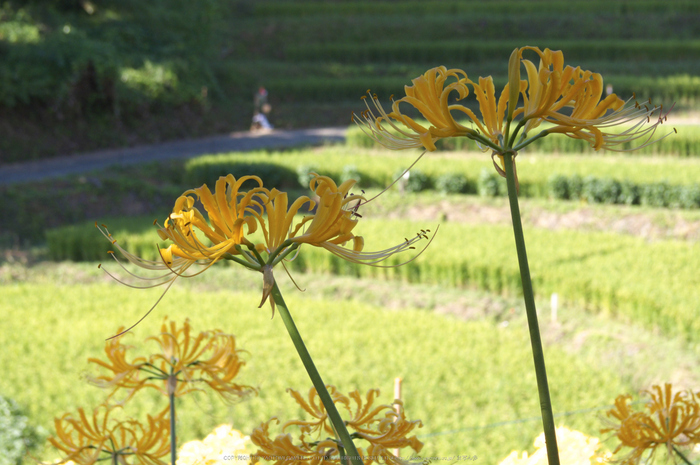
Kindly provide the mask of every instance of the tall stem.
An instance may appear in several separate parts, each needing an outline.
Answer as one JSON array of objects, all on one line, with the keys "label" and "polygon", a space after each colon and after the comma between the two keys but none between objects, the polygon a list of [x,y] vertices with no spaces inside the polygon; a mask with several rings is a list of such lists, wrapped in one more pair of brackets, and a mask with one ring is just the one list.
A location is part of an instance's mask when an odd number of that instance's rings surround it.
[{"label": "tall stem", "polygon": [[176,455],[176,439],[175,416],[175,399],[174,392],[169,394],[170,410],[170,423],[171,445],[171,465],[176,465],[177,458]]},{"label": "tall stem", "polygon": [[504,157],[507,184],[513,228],[520,271],[531,342],[541,410],[548,459],[549,465],[559,465],[559,460],[554,421],[549,391],[544,358],[530,274],[525,245],[514,175],[514,152],[505,152]]},{"label": "tall stem", "polygon": [[690,460],[686,458],[684,454],[683,454],[674,446],[672,446],[673,451],[680,457],[683,462],[689,465],[692,465],[692,461],[691,463]]},{"label": "tall stem", "polygon": [[278,287],[274,282],[271,295],[277,305],[281,317],[300,357],[335,429],[340,438],[345,450],[350,456],[350,460],[353,465],[364,465],[342,419],[334,404],[318,371],[307,349],[295,324]]}]

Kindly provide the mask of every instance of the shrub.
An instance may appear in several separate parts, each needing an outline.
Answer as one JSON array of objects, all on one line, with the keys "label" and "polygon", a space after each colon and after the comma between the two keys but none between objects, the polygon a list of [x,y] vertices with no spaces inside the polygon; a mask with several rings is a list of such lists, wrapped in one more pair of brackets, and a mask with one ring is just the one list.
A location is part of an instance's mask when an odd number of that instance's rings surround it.
[{"label": "shrub", "polygon": [[601,197],[601,202],[609,204],[613,204],[620,203],[619,200],[621,193],[621,183],[614,179],[608,178],[603,179],[599,180],[599,189]]},{"label": "shrub", "polygon": [[304,164],[298,166],[296,170],[297,176],[297,180],[300,186],[305,187],[303,188],[309,187],[312,177],[311,173],[315,173],[320,174],[317,166],[310,164]]},{"label": "shrub", "polygon": [[655,207],[664,207],[666,200],[666,192],[670,186],[667,182],[662,182],[648,184],[641,186],[640,199],[640,203],[643,205]]},{"label": "shrub", "polygon": [[548,193],[550,197],[556,199],[565,200],[570,198],[569,185],[569,179],[565,176],[556,174],[549,177],[548,181],[547,186]]},{"label": "shrub", "polygon": [[361,174],[356,165],[347,165],[343,167],[340,178],[341,182],[344,182],[348,180],[353,179],[359,184],[362,178]]},{"label": "shrub", "polygon": [[681,191],[679,198],[680,207],[688,209],[693,208],[700,208],[700,184],[695,184],[690,186],[685,186]]},{"label": "shrub", "polygon": [[[222,159],[215,162],[208,161],[203,158],[189,161],[185,167],[185,181],[187,185],[196,186],[206,183],[212,188],[217,179],[228,174],[232,174],[237,178],[248,175],[257,175],[262,181],[264,186],[271,188],[299,188],[298,174],[290,168],[279,164],[261,162],[251,163],[240,161]],[[243,184],[244,189],[251,188],[256,185],[251,180]]]},{"label": "shrub", "polygon": [[21,410],[14,400],[4,397],[0,395],[0,465],[21,465],[23,457],[29,452],[37,447],[41,440],[44,434],[42,429],[30,425],[26,416],[24,416]]},{"label": "shrub", "polygon": [[408,172],[409,176],[406,185],[406,191],[411,192],[419,192],[428,189],[430,186],[430,179],[426,174],[419,170],[414,169],[414,170]]},{"label": "shrub", "polygon": [[626,181],[621,182],[620,187],[619,203],[622,203],[628,205],[638,205],[640,202],[640,190],[639,186],[628,180],[624,180]]},{"label": "shrub", "polygon": [[444,194],[450,193],[451,194],[463,193],[467,191],[468,181],[464,175],[460,174],[443,174],[436,179],[435,186],[438,191]]},{"label": "shrub", "polygon": [[500,186],[502,179],[497,173],[492,170],[484,167],[481,171],[477,181],[477,191],[480,196],[485,197],[496,197],[501,193],[502,189]]}]

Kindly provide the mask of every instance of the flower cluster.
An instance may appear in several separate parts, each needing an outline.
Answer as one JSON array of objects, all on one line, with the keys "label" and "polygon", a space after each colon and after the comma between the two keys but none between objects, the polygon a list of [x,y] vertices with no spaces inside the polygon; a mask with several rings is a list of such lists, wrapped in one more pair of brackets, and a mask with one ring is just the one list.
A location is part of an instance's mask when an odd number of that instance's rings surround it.
[{"label": "flower cluster", "polygon": [[[288,390],[294,399],[312,419],[287,421],[282,427],[282,433],[273,440],[270,436],[269,429],[271,422],[279,422],[275,417],[256,428],[251,435],[251,441],[259,448],[253,457],[254,462],[261,460],[274,461],[276,465],[319,463],[340,464],[343,455],[342,444],[336,437],[325,409],[315,389],[311,388],[306,400],[298,391]],[[369,391],[364,400],[359,391],[353,391],[347,396],[340,393],[332,386],[327,386],[335,405],[343,406],[351,418],[344,422],[348,428],[353,431],[350,435],[352,439],[361,439],[370,444],[365,448],[359,447],[358,451],[365,465],[381,461],[392,464],[403,464],[405,463],[390,450],[409,447],[418,453],[423,445],[415,436],[407,437],[417,427],[422,427],[421,421],[410,421],[406,419],[401,401],[396,400],[394,405],[373,405],[379,391],[375,389]],[[300,431],[299,442],[295,443],[291,435],[285,431],[291,427],[298,427]]]},{"label": "flower cluster", "polygon": [[[583,433],[563,427],[557,427],[556,432],[560,462],[563,465],[589,465],[603,463],[607,462],[610,457],[610,453],[603,454],[599,453],[600,443],[597,438],[587,436]],[[501,461],[499,465],[536,465],[547,464],[547,448],[544,433],[535,438],[534,445],[537,450],[530,456],[526,451],[519,456],[518,452],[514,451],[507,457]]]},{"label": "flower cluster", "polygon": [[[604,88],[602,75],[576,67],[564,66],[563,52],[533,47],[523,47],[514,50],[509,60],[508,80],[498,98],[492,77],[479,77],[478,82],[468,78],[466,71],[439,66],[412,80],[413,86],[405,86],[405,97],[391,102],[391,111],[387,113],[374,93],[364,97],[367,108],[361,115],[353,114],[353,118],[365,132],[377,142],[391,149],[424,148],[430,151],[436,150],[435,142],[443,138],[463,136],[474,140],[483,151],[490,150],[500,156],[507,151],[517,152],[532,142],[551,133],[560,133],[571,137],[588,141],[594,149],[625,151],[629,143],[643,138],[642,145],[650,143],[658,125],[666,120],[659,107],[627,102],[612,94],[602,98]],[[481,118],[466,106],[449,101],[453,94],[460,100],[466,98],[470,92],[474,94],[479,106]],[[427,121],[427,126],[401,112],[402,104],[417,110]],[[532,52],[539,57],[539,66],[522,56],[526,52]],[[532,136],[530,132],[543,123],[549,123],[548,127]],[[610,127],[632,124],[620,132],[609,132]],[[518,117],[518,125],[512,132],[510,123]],[[526,72],[526,79],[520,79],[523,65]],[[461,124],[453,113],[464,116]],[[653,118],[657,119],[653,125],[645,126]],[[503,169],[495,165],[501,175]]]},{"label": "flower cluster", "polygon": [[241,432],[234,429],[229,425],[220,425],[202,441],[191,441],[184,444],[181,448],[178,455],[177,465],[218,465],[224,462],[228,464],[244,464],[248,463],[248,455],[246,450],[246,446],[250,441],[250,436],[242,436]]},{"label": "flower cluster", "polygon": [[614,453],[625,447],[632,449],[620,462],[628,465],[640,463],[646,453],[651,458],[659,447],[666,447],[669,456],[680,455],[679,447],[689,447],[700,443],[700,405],[698,401],[698,393],[694,393],[690,390],[686,391],[674,392],[670,383],[666,383],[663,388],[657,385],[653,386],[651,390],[643,391],[651,397],[644,411],[634,411],[630,405],[631,395],[621,395],[616,398],[614,408],[607,412],[607,416],[615,418],[613,426],[601,430],[602,433],[613,432],[620,442]]},{"label": "flower cluster", "polygon": [[245,363],[239,357],[240,350],[236,349],[235,337],[218,329],[202,332],[195,336],[191,334],[191,328],[188,319],[179,329],[173,321],[167,323],[167,316],[162,323],[160,335],[148,337],[145,341],[154,341],[159,347],[158,351],[147,357],[135,357],[132,361],[127,360],[127,351],[133,347],[121,344],[122,336],[108,340],[105,346],[105,352],[108,362],[91,357],[87,360],[106,369],[110,374],[91,378],[91,382],[99,387],[112,389],[112,396],[118,389],[126,389],[129,398],[140,389],[148,387],[154,388],[166,395],[174,394],[175,398],[200,389],[198,383],[203,383],[227,400],[233,400],[255,391],[250,387],[237,384],[233,381]]},{"label": "flower cluster", "polygon": [[78,465],[91,465],[106,460],[110,463],[126,463],[127,456],[129,463],[147,465],[164,465],[165,461],[159,460],[170,452],[170,428],[167,408],[155,417],[149,415],[145,426],[133,419],[121,421],[109,418],[114,408],[106,405],[101,405],[93,411],[92,418],[88,417],[82,408],[78,410],[78,416],[67,414],[54,420],[57,435],[48,439],[53,446],[64,454],[64,458],[60,463],[71,461]]},{"label": "flower cluster", "polygon": [[132,419],[120,421],[109,418],[116,406],[105,403],[95,409],[90,420],[82,408],[76,416],[67,414],[55,420],[56,435],[48,440],[52,445],[64,454],[63,463],[70,461],[80,465],[91,465],[103,460],[111,459],[110,463],[152,465],[165,464],[159,458],[175,451],[175,398],[197,390],[204,385],[217,392],[227,401],[255,392],[253,388],[235,383],[235,379],[244,363],[240,360],[234,337],[217,330],[202,332],[194,336],[188,320],[180,327],[166,319],[162,325],[160,334],[146,339],[155,342],[160,350],[147,357],[141,356],[129,359],[128,352],[132,347],[121,344],[122,335],[108,340],[105,345],[107,361],[92,358],[88,359],[109,372],[89,379],[93,385],[111,390],[107,401],[119,390],[126,390],[127,398],[117,403],[121,407],[140,389],[151,387],[168,396],[171,405],[155,417],[148,416],[148,422],[146,426]]},{"label": "flower cluster", "polygon": [[[236,179],[232,174],[218,179],[213,194],[206,185],[187,191],[177,199],[172,212],[158,231],[161,239],[173,241],[167,248],[159,249],[161,260],[145,260],[130,253],[120,246],[105,227],[96,226],[130,262],[142,268],[162,272],[160,276],[140,278],[150,283],[145,288],[166,284],[170,285],[179,276],[190,277],[200,273],[221,259],[233,260],[244,266],[264,274],[263,303],[267,298],[274,282],[272,268],[304,244],[320,247],[348,261],[376,266],[391,256],[414,248],[415,243],[428,237],[424,231],[390,248],[374,252],[364,252],[364,239],[352,233],[360,217],[357,209],[366,199],[350,192],[356,181],[350,180],[338,185],[331,178],[314,174],[309,184],[317,200],[303,195],[290,204],[286,193],[263,187],[259,177],[246,176]],[[259,185],[246,192],[241,191],[242,183],[251,180]],[[251,242],[251,236],[259,227],[262,232],[262,241]],[[205,268],[193,274],[184,274],[195,263]],[[296,216],[305,204],[310,212],[297,221]],[[206,218],[195,205],[199,201],[207,213]]]}]

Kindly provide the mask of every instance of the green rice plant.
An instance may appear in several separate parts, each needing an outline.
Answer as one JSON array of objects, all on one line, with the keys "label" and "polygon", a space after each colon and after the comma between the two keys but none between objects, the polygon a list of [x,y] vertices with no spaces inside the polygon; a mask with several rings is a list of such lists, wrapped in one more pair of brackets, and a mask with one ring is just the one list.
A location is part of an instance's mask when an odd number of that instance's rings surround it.
[{"label": "green rice plant", "polygon": [[[700,250],[695,244],[676,241],[661,241],[647,243],[641,238],[598,232],[536,230],[526,231],[532,243],[528,250],[537,266],[531,271],[536,293],[543,297],[555,292],[564,300],[598,312],[616,314],[651,328],[656,327],[694,341],[700,331],[700,322],[695,318],[698,286],[695,269],[700,257]],[[521,292],[517,264],[510,254],[512,245],[510,231],[507,226],[447,223],[442,225],[433,243],[423,256],[404,267],[384,269],[353,265],[314,247],[306,247],[288,267],[297,271],[341,274],[368,278],[439,284],[446,286],[473,286],[498,293],[517,294]],[[365,218],[358,228],[358,233],[374,240],[365,247],[378,250],[396,243],[397,238],[410,237],[421,229],[434,229],[435,225],[395,220],[374,220]],[[88,253],[75,250],[80,247],[93,254],[92,260],[104,260],[107,251],[98,248],[111,246],[91,225],[84,225],[81,233],[69,239],[75,229],[57,231],[56,235],[72,245],[71,253],[76,257],[88,257]],[[156,232],[126,233],[112,233],[127,250],[157,260]],[[473,245],[457,250],[452,246],[458,242]],[[496,248],[491,244],[504,244]],[[634,279],[629,275],[634,269]],[[645,254],[638,253],[643,247]]]},{"label": "green rice plant", "polygon": [[[420,418],[425,426],[416,433],[425,444],[422,456],[444,456],[469,453],[482,457],[505,457],[512,449],[528,450],[540,426],[538,421],[517,421],[538,416],[539,404],[528,394],[536,382],[531,372],[529,354],[521,349],[528,342],[525,324],[500,326],[488,320],[466,321],[417,310],[387,311],[362,300],[318,300],[297,292],[288,281],[282,284],[300,329],[308,336],[308,347],[329,382],[342,390],[381,388],[381,402],[391,402],[394,377],[403,377],[403,402],[412,418]],[[86,358],[100,356],[107,338],[120,326],[135,322],[153,303],[160,291],[138,292],[113,284],[63,285],[14,284],[2,287],[0,343],[10,353],[20,353],[24,356],[0,358],[0,390],[27,407],[28,420],[51,431],[53,417],[82,405],[101,403],[105,392],[84,382],[85,374],[93,374]],[[236,379],[259,388],[259,395],[224,407],[216,396],[195,393],[178,404],[180,418],[188,420],[178,425],[179,442],[202,438],[223,422],[247,434],[270,417],[296,418],[302,411],[283,391],[288,387],[304,392],[310,387],[279,317],[270,319],[270,312],[257,309],[261,292],[237,289],[236,276],[231,268],[211,269],[208,273],[224,273],[230,291],[188,291],[174,286],[149,318],[132,330],[125,340],[131,344],[159,330],[163,315],[176,322],[189,318],[192,325],[201,328],[216,327],[235,335],[238,343],[247,350],[246,364]],[[599,367],[556,346],[548,347],[548,364],[558,375],[552,381],[553,401],[558,413],[608,405],[617,393],[633,390],[613,369]],[[160,410],[163,405],[160,393],[143,392],[124,406],[132,417]],[[581,414],[558,419],[562,423],[596,436],[599,422],[594,414]],[[343,338],[332,328],[343,314]],[[53,461],[57,455],[46,449],[39,458]],[[454,371],[456,360],[465,368]]]},{"label": "green rice plant", "polygon": [[[49,258],[56,261],[70,260],[75,261],[101,261],[109,258],[108,252],[115,249],[112,245],[95,227],[94,222],[86,222],[78,224],[46,230],[46,236]],[[119,241],[120,245],[135,254],[147,260],[159,260],[158,247],[166,247],[165,242],[161,241],[156,232],[156,228],[151,226],[154,220],[147,217],[134,217],[130,218],[106,219],[102,220],[110,229],[114,238]]]}]

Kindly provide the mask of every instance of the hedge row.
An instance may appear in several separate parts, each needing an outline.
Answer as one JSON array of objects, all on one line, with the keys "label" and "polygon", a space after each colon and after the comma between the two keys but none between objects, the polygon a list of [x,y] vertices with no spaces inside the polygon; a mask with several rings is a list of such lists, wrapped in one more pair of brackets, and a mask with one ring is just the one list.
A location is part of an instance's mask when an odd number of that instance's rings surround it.
[{"label": "hedge row", "polygon": [[[650,243],[641,238],[599,232],[553,231],[535,229],[526,231],[534,290],[542,297],[556,291],[565,301],[581,305],[591,310],[610,313],[698,341],[700,321],[697,317],[697,306],[700,299],[700,276],[696,271],[700,256],[700,247],[696,244],[677,241],[661,241]],[[391,279],[451,286],[473,286],[499,293],[521,293],[517,261],[510,227],[504,226],[446,223],[441,225],[435,240],[420,258],[408,265],[397,268],[378,268],[357,266],[340,259],[322,249],[304,246],[297,259],[287,266],[299,271],[328,272],[377,279]],[[436,225],[404,221],[364,219],[356,231],[364,236],[367,250],[380,250],[395,244],[423,229],[435,230]],[[110,259],[105,250],[112,246],[90,223],[79,226],[55,230],[50,233],[56,239],[50,242],[53,257],[64,258],[60,249],[72,242],[74,248],[95,251],[103,249],[99,257],[80,255],[74,259]],[[129,233],[117,225],[114,235],[127,250],[155,259],[156,231],[145,233]],[[150,252],[140,244],[151,244]],[[142,219],[148,227],[151,223],[150,219]],[[405,256],[391,261],[406,260]]]},{"label": "hedge row", "polygon": [[[556,13],[565,14],[572,13],[572,4],[565,0],[533,1],[525,2],[514,0],[502,0],[487,2],[475,0],[468,1],[448,0],[427,2],[413,1],[398,2],[394,1],[363,1],[349,3],[313,1],[305,2],[281,1],[259,1],[254,3],[252,8],[246,12],[255,16],[313,16],[335,14],[341,15],[354,14],[376,15],[397,14],[433,14],[437,13],[458,14],[502,14],[506,12],[513,14]],[[605,0],[592,0],[575,5],[576,11],[582,13],[634,14],[645,13],[667,13],[671,11],[700,13],[700,5],[690,0],[676,0],[672,2],[666,2],[659,0],[639,0],[632,2],[612,2]]]},{"label": "hedge row", "polygon": [[577,175],[569,177],[558,175],[553,175],[548,182],[549,193],[552,198],[561,199],[583,200],[592,203],[622,204],[633,205],[646,205],[654,207],[689,208],[700,208],[700,184],[686,185],[672,185],[667,182],[658,182],[646,184],[638,184],[625,180],[621,181],[610,178],[597,178],[590,176],[583,178]]},{"label": "hedge row", "polygon": [[[657,139],[669,134],[669,136],[658,142],[635,150],[629,153],[643,155],[664,155],[684,157],[695,157],[700,156],[700,131],[697,126],[684,125],[675,127],[677,133],[673,133],[673,115],[670,115],[667,123],[658,127],[656,135]],[[554,154],[570,153],[574,154],[589,153],[611,153],[604,151],[596,152],[586,141],[555,134],[540,139],[521,152],[532,152]],[[363,132],[361,128],[353,124],[348,130],[346,137],[346,144],[350,147],[373,148],[383,147]],[[478,150],[473,140],[462,137],[444,139],[438,142],[437,146],[442,150],[471,151]],[[620,149],[629,150],[641,144],[638,140],[636,144],[628,143],[621,145]]]},{"label": "hedge row", "polygon": [[[261,42],[254,28],[270,20],[261,16],[257,21],[248,21],[241,24],[240,36],[250,57],[260,57],[261,49],[266,56],[272,56],[292,44],[297,45],[342,42],[357,44],[368,44],[378,39],[376,31],[382,30],[382,37],[405,42],[454,39],[488,41],[504,39],[503,31],[508,31],[507,37],[512,40],[518,39],[524,44],[536,45],[541,40],[558,40],[570,38],[635,40],[640,39],[673,40],[697,37],[695,26],[699,15],[667,11],[660,14],[645,14],[619,15],[605,11],[593,13],[578,12],[577,5],[565,14],[548,11],[526,14],[502,11],[497,14],[477,15],[470,13],[458,13],[430,12],[426,14],[405,14],[400,12],[386,15],[336,14],[324,15],[322,22],[314,15],[294,16],[286,15],[283,20],[275,20],[275,31]],[[636,74],[625,70],[625,74]]]},{"label": "hedge row", "polygon": [[[69,260],[74,261],[97,261],[110,259],[108,251],[115,251],[114,247],[96,228],[94,222],[85,222],[80,224],[48,229],[45,234],[50,259],[57,261]],[[158,246],[168,246],[157,236],[156,229],[152,226],[154,218],[150,217],[131,217],[129,218],[103,219],[105,225],[109,228],[109,232],[117,239],[120,246],[134,254],[149,260],[159,260]]]},{"label": "hedge row", "polygon": [[[302,46],[292,44],[285,46],[284,53],[287,60],[308,61],[337,61],[347,63],[433,62],[466,63],[485,61],[498,57],[504,57],[504,63],[515,48],[523,46],[522,40],[465,41],[461,40],[419,41],[374,41],[370,43],[358,44],[343,42],[330,42],[319,44],[306,44]],[[538,47],[562,50],[569,60],[620,60],[629,59],[654,61],[662,57],[668,57],[676,60],[687,59],[691,60],[700,58],[700,40],[575,40],[560,40],[549,39],[538,41]]]},{"label": "hedge row", "polygon": [[[309,172],[317,172],[339,179],[355,178],[362,188],[383,187],[391,183],[415,160],[416,154],[401,152],[359,152],[354,148],[334,147],[320,151],[258,152],[198,157],[187,162],[184,169],[184,175],[187,185],[194,186],[206,183],[212,186],[218,177],[230,173],[238,177],[253,173],[261,177],[265,185],[286,189],[307,188]],[[536,197],[557,196],[555,188],[551,187],[553,173],[574,183],[576,179],[590,179],[591,185],[608,179],[616,185],[635,186],[640,195],[639,203],[660,206],[689,206],[688,201],[680,202],[672,199],[685,192],[684,196],[691,198],[700,176],[700,165],[693,159],[663,158],[663,159],[597,155],[581,156],[568,155],[563,157],[523,154],[517,158],[521,195]],[[495,173],[489,157],[481,154],[458,154],[446,152],[436,152],[425,156],[412,170],[406,185],[407,190],[417,191],[434,188],[446,192],[476,193],[504,192],[504,186],[493,188],[488,186],[502,184],[502,180]],[[659,186],[666,186],[663,191],[673,192],[665,202],[642,201],[642,197],[647,198],[647,191],[658,191]],[[574,187],[566,191],[573,193],[569,198],[582,197]],[[671,137],[657,145],[663,146]],[[461,189],[454,188],[454,184],[461,185]]]}]

